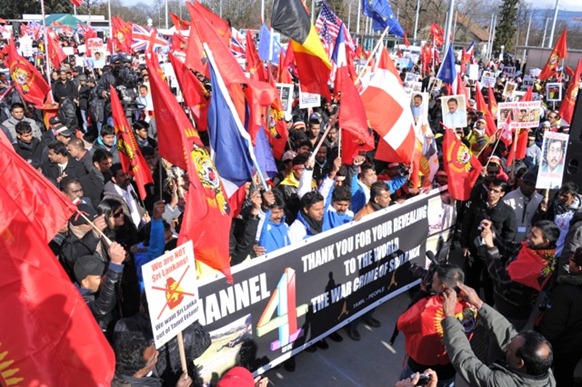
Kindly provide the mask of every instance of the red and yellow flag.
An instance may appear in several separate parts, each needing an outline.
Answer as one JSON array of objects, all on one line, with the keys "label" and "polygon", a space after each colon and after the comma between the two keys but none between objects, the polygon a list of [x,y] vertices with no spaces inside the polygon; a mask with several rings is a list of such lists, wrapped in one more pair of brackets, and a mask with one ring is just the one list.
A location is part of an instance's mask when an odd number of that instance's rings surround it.
[{"label": "red and yellow flag", "polygon": [[117,52],[122,51],[120,52],[130,53],[132,52],[131,45],[133,41],[133,36],[132,30],[133,26],[131,22],[127,22],[122,19],[118,17],[112,16],[112,25],[113,35],[112,40],[115,46],[113,51]]},{"label": "red and yellow flag", "polygon": [[143,201],[147,195],[145,187],[148,184],[153,184],[153,179],[149,168],[138,145],[131,127],[130,127],[123,108],[116,91],[114,87],[110,85],[110,90],[112,114],[115,130],[121,163],[124,171],[132,175],[135,179],[140,197]]},{"label": "red and yellow flag", "polygon": [[51,29],[47,27],[48,54],[51,61],[52,66],[55,68],[60,68],[61,62],[65,60],[66,56],[63,50],[58,41],[58,38],[55,32]]},{"label": "red and yellow flag", "polygon": [[579,92],[579,88],[581,83],[580,79],[582,74],[582,60],[579,60],[577,66],[575,73],[572,78],[568,87],[563,101],[560,108],[559,113],[562,118],[569,123],[571,123],[577,98]]},{"label": "red and yellow flag", "polygon": [[567,29],[564,29],[546,64],[538,77],[542,81],[547,79],[557,74],[557,70],[560,65],[559,62],[567,57]]},{"label": "red and yellow flag", "polygon": [[10,38],[8,48],[8,65],[12,81],[14,86],[24,100],[38,107],[42,106],[48,93],[50,92],[50,87],[46,81],[35,67],[26,59],[19,55],[14,44],[14,40]]},{"label": "red and yellow flag", "polygon": [[469,199],[472,188],[480,174],[482,167],[478,160],[457,136],[453,130],[445,128],[443,144],[443,165],[448,177],[448,188],[450,194],[454,199],[464,201]]}]

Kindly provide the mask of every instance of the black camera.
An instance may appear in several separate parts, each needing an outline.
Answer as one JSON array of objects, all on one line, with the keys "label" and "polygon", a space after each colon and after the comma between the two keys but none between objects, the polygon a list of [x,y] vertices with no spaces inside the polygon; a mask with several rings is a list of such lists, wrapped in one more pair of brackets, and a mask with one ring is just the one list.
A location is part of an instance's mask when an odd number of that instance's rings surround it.
[{"label": "black camera", "polygon": [[417,383],[416,382],[416,386],[423,386],[427,385],[430,381],[431,379],[431,375],[425,374],[420,374],[420,377]]},{"label": "black camera", "polygon": [[415,278],[421,279],[422,282],[425,286],[427,290],[430,290],[432,283],[433,276],[435,269],[435,265],[431,263],[428,269],[416,264],[411,264],[409,269]]}]

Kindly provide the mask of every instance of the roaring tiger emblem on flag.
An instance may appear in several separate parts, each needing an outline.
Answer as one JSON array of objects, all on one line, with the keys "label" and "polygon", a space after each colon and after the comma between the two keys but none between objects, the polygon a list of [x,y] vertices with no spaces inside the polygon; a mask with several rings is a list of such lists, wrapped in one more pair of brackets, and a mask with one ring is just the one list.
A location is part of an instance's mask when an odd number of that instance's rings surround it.
[{"label": "roaring tiger emblem on flag", "polygon": [[30,90],[30,83],[32,83],[33,77],[31,77],[29,73],[26,69],[21,67],[17,63],[11,73],[12,80],[20,86],[23,94],[27,94]]},{"label": "roaring tiger emblem on flag", "polygon": [[222,214],[229,214],[230,210],[228,202],[223,190],[218,172],[207,151],[203,147],[194,146],[191,154],[200,182],[207,192],[206,199],[209,206],[219,208]]}]

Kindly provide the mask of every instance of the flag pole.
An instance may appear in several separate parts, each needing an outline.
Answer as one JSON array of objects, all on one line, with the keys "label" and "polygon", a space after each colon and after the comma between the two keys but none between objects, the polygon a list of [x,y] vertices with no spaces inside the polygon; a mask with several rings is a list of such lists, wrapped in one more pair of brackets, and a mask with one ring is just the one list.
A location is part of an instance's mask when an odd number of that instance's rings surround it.
[{"label": "flag pole", "polygon": [[389,27],[387,26],[380,37],[376,45],[373,50],[370,54],[365,64],[361,69],[354,83],[357,84],[361,77],[362,77],[366,67],[369,65],[374,54],[379,48],[384,39],[385,35],[388,33]]},{"label": "flag pole", "polygon": [[314,160],[317,153],[321,146],[325,140],[332,126],[330,125],[328,125],[324,133],[318,142],[316,147],[314,149],[309,159],[312,160]]},{"label": "flag pole", "polygon": [[45,7],[44,0],[41,0],[41,11],[43,22],[43,36],[45,56],[45,63],[46,73],[45,75],[49,86],[51,85],[50,70],[50,61],[49,54],[48,39],[46,21]]},{"label": "flag pole", "polygon": [[78,209],[77,208],[77,213],[101,236],[104,240],[108,246],[112,244],[112,241],[98,228],[97,227],[85,214]]}]

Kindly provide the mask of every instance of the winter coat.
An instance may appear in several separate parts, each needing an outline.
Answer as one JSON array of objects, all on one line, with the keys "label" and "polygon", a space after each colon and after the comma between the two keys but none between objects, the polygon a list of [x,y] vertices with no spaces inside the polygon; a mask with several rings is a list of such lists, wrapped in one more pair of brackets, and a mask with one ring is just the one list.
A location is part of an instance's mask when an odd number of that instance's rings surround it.
[{"label": "winter coat", "polygon": [[539,205],[544,197],[535,191],[530,198],[526,197],[522,192],[520,188],[518,188],[505,195],[502,199],[502,201],[510,206],[514,211],[516,223],[516,233],[513,242],[519,243],[523,241],[529,232],[532,225],[531,221]]},{"label": "winter coat", "polygon": [[39,139],[33,137],[31,143],[27,144],[17,138],[15,143],[13,145],[16,152],[20,156],[29,163],[32,162],[39,166],[43,163],[43,151],[44,147]]},{"label": "winter coat", "polygon": [[[536,377],[513,371],[501,364],[496,362],[488,366],[478,359],[474,353],[466,336],[464,326],[453,316],[445,318],[442,322],[446,352],[451,362],[457,371],[469,385],[479,387],[555,387],[556,383],[551,370],[544,375]],[[483,324],[497,340],[502,350],[507,350],[511,341],[518,333],[512,325],[502,315],[486,304],[477,311]]]}]

